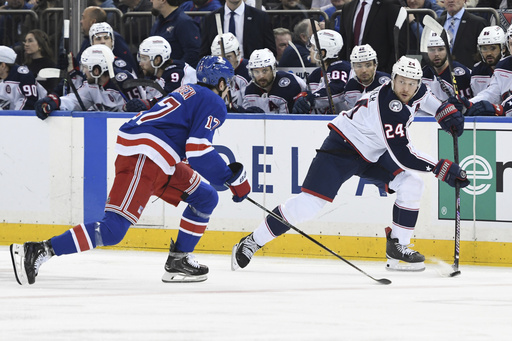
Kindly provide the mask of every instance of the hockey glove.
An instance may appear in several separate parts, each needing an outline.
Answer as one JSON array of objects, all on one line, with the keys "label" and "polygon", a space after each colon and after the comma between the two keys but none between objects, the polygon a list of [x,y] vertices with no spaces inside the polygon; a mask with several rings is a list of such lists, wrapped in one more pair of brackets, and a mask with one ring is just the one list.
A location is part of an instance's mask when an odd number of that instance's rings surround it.
[{"label": "hockey glove", "polygon": [[312,108],[314,108],[315,100],[315,96],[310,92],[301,92],[295,97],[294,98],[295,102],[292,111],[292,113],[301,114],[309,114]]},{"label": "hockey glove", "polygon": [[442,129],[451,134],[456,134],[457,136],[461,136],[463,132],[464,128],[464,118],[462,114],[453,104],[447,103],[443,103],[437,110],[435,117]]},{"label": "hockey glove", "polygon": [[454,188],[457,181],[460,185],[460,188],[464,188],[470,184],[469,180],[467,178],[466,172],[460,168],[457,164],[445,159],[441,159],[436,166],[433,171],[433,172],[437,178],[445,182]]},{"label": "hockey glove", "polygon": [[510,96],[502,102],[504,113],[504,115],[508,117],[512,116],[512,96]]},{"label": "hockey glove", "polygon": [[151,104],[148,100],[138,99],[139,98],[135,98],[130,100],[123,106],[123,111],[128,112],[137,112],[149,110],[151,108]]},{"label": "hockey glove", "polygon": [[485,100],[483,100],[475,103],[470,107],[466,113],[466,116],[504,116],[504,111],[502,105],[495,105]]},{"label": "hockey glove", "polygon": [[242,112],[247,113],[265,113],[265,111],[261,108],[257,106],[251,106],[247,108],[242,108]]},{"label": "hockey glove", "polygon": [[50,94],[49,96],[43,98],[36,101],[35,105],[34,105],[37,117],[41,119],[41,120],[45,120],[50,114],[53,111],[59,109],[60,105],[60,98],[54,94]]},{"label": "hockey glove", "polygon": [[248,195],[250,193],[251,189],[249,182],[248,183],[246,172],[242,164],[237,162],[235,162],[228,165],[232,172],[233,172],[233,176],[227,181],[227,185],[228,185],[233,194],[232,200],[235,202],[240,202],[244,200]]},{"label": "hockey glove", "polygon": [[460,112],[464,114],[466,110],[470,108],[472,104],[467,98],[461,95],[456,95],[458,96],[452,96],[448,98],[448,103],[453,104]]}]

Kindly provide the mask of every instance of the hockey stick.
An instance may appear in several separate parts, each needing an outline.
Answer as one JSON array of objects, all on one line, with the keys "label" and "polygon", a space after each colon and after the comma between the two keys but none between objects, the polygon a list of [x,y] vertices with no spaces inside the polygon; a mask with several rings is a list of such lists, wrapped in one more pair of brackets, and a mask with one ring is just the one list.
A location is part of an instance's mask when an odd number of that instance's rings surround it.
[{"label": "hockey stick", "polygon": [[[77,89],[74,84],[67,70],[63,70],[65,73],[65,78],[69,84],[72,90],[72,91],[75,95],[80,106],[82,110],[83,111],[87,111],[87,109],[84,104],[79,94]],[[68,19],[64,19],[63,31],[64,49],[65,58],[67,58],[67,56],[69,49],[69,30],[70,20]]]},{"label": "hockey stick", "polygon": [[125,101],[126,102],[130,101],[129,100],[126,96],[126,95],[120,87],[115,74],[113,65],[115,58],[115,57],[112,51],[108,46],[100,44],[96,45],[95,46],[95,47],[101,49],[106,60],[109,76],[118,91]]},{"label": "hockey stick", "polygon": [[321,68],[328,98],[332,113],[334,116],[336,113],[335,108],[328,80],[325,63],[322,55],[321,48],[319,41],[318,34],[316,28],[316,24],[314,19],[310,17],[311,26],[315,41],[316,48],[320,56],[321,66]]},{"label": "hockey stick", "polygon": [[[220,13],[216,13],[215,15],[217,30],[217,34],[219,35],[221,52],[221,57],[226,58],[225,48],[223,38],[222,36],[223,32]],[[230,88],[227,92],[228,108],[228,109],[232,109],[233,107],[231,92]],[[227,83],[226,86],[228,85]]]},{"label": "hockey stick", "polygon": [[123,88],[126,89],[132,88],[140,86],[153,88],[165,96],[166,94],[165,90],[163,89],[159,83],[154,80],[139,78],[137,79],[128,79],[123,82]]},{"label": "hockey stick", "polygon": [[400,8],[395,24],[393,31],[394,41],[395,56],[395,60],[396,62],[399,58],[399,35],[403,24],[407,17],[407,12],[404,7],[400,7]]},{"label": "hockey stick", "polygon": [[291,46],[293,50],[294,50],[298,57],[303,70],[308,91],[312,93],[311,88],[308,77],[306,74],[306,68],[304,62],[300,53],[294,43],[290,40],[289,42],[289,46]]},{"label": "hockey stick", "polygon": [[247,200],[255,205],[288,227],[292,229],[311,241],[344,262],[373,280],[381,284],[387,285],[393,283],[388,279],[384,278],[380,279],[377,279],[368,274],[364,271],[350,262],[322,244],[299,229],[294,226],[284,219],[273,212],[269,210],[260,204],[249,197],[246,197]]}]

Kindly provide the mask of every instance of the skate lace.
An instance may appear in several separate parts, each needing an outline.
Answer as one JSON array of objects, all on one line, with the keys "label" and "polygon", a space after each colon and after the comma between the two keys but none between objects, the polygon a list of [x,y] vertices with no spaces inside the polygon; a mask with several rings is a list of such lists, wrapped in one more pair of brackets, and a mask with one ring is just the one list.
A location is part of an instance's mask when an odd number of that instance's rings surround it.
[{"label": "skate lace", "polygon": [[252,256],[260,247],[253,239],[252,237],[249,237],[244,240],[243,245],[241,250],[242,254],[243,254],[249,258],[253,257]]},{"label": "skate lace", "polygon": [[418,252],[410,249],[409,250],[409,246],[411,247],[415,245],[413,244],[406,245],[402,245],[398,243],[396,244],[397,248],[402,254],[407,255],[411,255],[415,253],[417,253]]},{"label": "skate lace", "polygon": [[35,260],[34,263],[34,269],[36,274],[37,274],[40,267],[43,263],[50,259],[51,256],[50,256],[48,252],[44,251],[42,252],[41,252]]},{"label": "skate lace", "polygon": [[187,263],[193,267],[198,268],[200,268],[200,264],[195,259],[194,255],[189,254],[186,258]]}]

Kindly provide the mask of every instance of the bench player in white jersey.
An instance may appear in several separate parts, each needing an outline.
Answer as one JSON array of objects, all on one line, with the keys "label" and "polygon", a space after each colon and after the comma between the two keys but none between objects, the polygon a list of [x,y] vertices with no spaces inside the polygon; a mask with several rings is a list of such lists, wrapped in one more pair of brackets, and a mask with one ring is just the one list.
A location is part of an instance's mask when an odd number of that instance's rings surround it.
[{"label": "bench player in white jersey", "polygon": [[[211,215],[218,202],[218,194],[214,187],[229,187],[233,194],[233,201],[240,202],[249,194],[250,188],[243,165],[234,161],[228,165],[211,145],[216,131],[225,121],[227,114],[224,98],[229,90],[229,82],[234,73],[232,66],[228,61],[219,57],[207,56],[200,60],[197,67],[200,83],[184,85],[171,93],[146,112],[141,112],[120,127],[117,138],[116,151],[118,155],[115,162],[115,177],[105,207],[105,215],[101,221],[80,224],[61,234],[45,241],[11,245],[10,249],[16,278],[19,284],[34,284],[40,265],[52,257],[86,251],[101,246],[115,245],[121,241],[131,225],[136,224],[151,196],[156,196],[176,207],[181,201],[185,203],[176,243],[171,238],[169,251],[162,282],[196,282],[207,280],[208,267],[197,262],[191,254],[205,231]],[[190,165],[180,162],[186,157]],[[201,175],[208,180],[210,184],[201,180]]]},{"label": "bench player in white jersey", "polygon": [[14,50],[6,46],[0,46],[0,110],[32,110],[39,97],[46,96],[46,90],[38,83],[33,75],[26,66],[21,66],[15,63],[17,55]]},{"label": "bench player in white jersey", "polygon": [[[406,57],[401,57],[393,67],[391,81],[362,97],[353,109],[341,113],[329,123],[330,132],[312,162],[302,186],[302,192],[273,209],[274,213],[293,225],[313,219],[326,203],[333,201],[342,184],[354,175],[364,178],[377,185],[386,187],[390,193],[396,192],[396,200],[393,208],[391,225],[385,229],[387,238],[386,253],[388,259],[387,270],[420,271],[424,270],[424,256],[408,247],[418,216],[420,201],[423,189],[423,181],[415,172],[432,172],[440,179],[453,186],[458,182],[463,188],[469,184],[464,171],[456,164],[444,159],[438,160],[416,149],[409,138],[408,129],[418,108],[434,114],[443,130],[459,135],[463,132],[464,120],[461,112],[457,110],[453,104],[440,102],[421,81],[422,73],[419,61]],[[273,216],[267,215],[266,219],[260,224],[254,232],[244,237],[233,247],[232,260],[232,271],[247,266],[255,252],[267,243],[288,230],[287,226]]]},{"label": "bench player in white jersey", "polygon": [[[235,71],[235,76],[233,79],[233,83],[231,86],[231,100],[235,108],[234,112],[240,109],[236,109],[242,107],[243,103],[243,96],[245,92],[245,89],[251,80],[247,66],[248,66],[248,60],[241,57],[240,46],[237,38],[232,33],[228,32],[221,35],[224,47],[225,58],[229,60]],[[217,56],[221,56],[222,52],[220,44],[221,40],[219,35],[217,35],[212,42],[211,49],[212,55]]]},{"label": "bench player in white jersey", "polygon": [[295,75],[284,71],[277,71],[277,63],[274,55],[268,48],[253,51],[249,59],[248,66],[249,73],[252,79],[246,88],[242,106],[246,112],[253,112],[276,113],[285,114],[292,113],[296,99],[300,97],[301,93],[305,90],[305,84],[300,83]]},{"label": "bench player in white jersey", "polygon": [[488,26],[483,29],[479,35],[477,40],[479,52],[482,60],[475,64],[471,73],[471,88],[474,97],[483,90],[486,89],[489,84],[495,68],[498,62],[505,56],[506,48],[506,40],[505,33],[500,26]]},{"label": "bench player in white jersey", "polygon": [[320,50],[316,46],[316,41],[314,35],[310,39],[310,50],[311,60],[316,62],[319,67],[323,59],[326,69],[327,77],[332,98],[336,113],[332,113],[332,109],[330,103],[321,67],[316,68],[308,77],[308,82],[311,88],[311,93],[304,93],[296,102],[294,112],[300,113],[331,114],[336,114],[348,108],[344,98],[345,88],[348,80],[351,76],[351,67],[349,63],[338,58],[338,54],[343,47],[343,38],[337,31],[326,29],[318,32],[317,36],[320,44]]},{"label": "bench player in white jersey", "polygon": [[152,36],[147,38],[140,44],[137,59],[146,79],[154,80],[161,86],[165,93],[161,94],[158,90],[149,86],[145,88],[145,99],[132,99],[126,103],[125,111],[135,112],[149,109],[159,100],[164,96],[185,84],[195,84],[197,81],[196,70],[184,61],[170,59],[172,51],[169,42],[160,36]]},{"label": "bench player in white jersey", "polygon": [[83,53],[81,57],[82,70],[85,74],[86,80],[81,87],[77,89],[78,97],[73,93],[59,97],[52,94],[37,101],[35,105],[36,114],[41,119],[45,119],[55,110],[83,110],[82,103],[87,111],[123,111],[126,101],[140,96],[137,88],[123,89],[122,82],[133,78],[129,72],[120,69],[114,68],[115,78],[111,79],[109,75],[109,67],[113,67],[112,63],[114,56],[110,48],[104,45],[94,45],[87,48]]},{"label": "bench player in white jersey", "polygon": [[[425,66],[423,69],[423,76],[422,80],[441,101],[446,101],[450,97],[455,95],[454,89],[452,85],[452,76],[449,69],[448,56],[444,42],[441,37],[434,32],[432,32],[427,44],[428,50],[428,57],[432,66]],[[457,83],[459,94],[468,98],[472,97],[471,84],[471,72],[467,67],[457,61],[453,61],[453,71]]]},{"label": "bench player in white jersey", "polygon": [[345,87],[345,100],[349,108],[353,108],[358,100],[365,94],[373,90],[383,84],[390,81],[390,74],[381,71],[377,71],[378,62],[377,53],[369,44],[364,44],[366,45],[355,46],[352,51],[350,57],[351,66],[355,76],[349,79]]}]

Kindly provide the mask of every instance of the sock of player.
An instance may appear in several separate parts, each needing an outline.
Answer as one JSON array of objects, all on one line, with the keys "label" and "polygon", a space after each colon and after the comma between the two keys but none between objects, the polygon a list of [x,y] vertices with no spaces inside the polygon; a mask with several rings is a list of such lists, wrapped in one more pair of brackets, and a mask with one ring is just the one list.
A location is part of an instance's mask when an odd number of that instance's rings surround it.
[{"label": "sock of player", "polygon": [[[258,245],[262,246],[264,245],[278,236],[286,232],[290,229],[281,222],[272,216],[268,215],[265,219],[258,227],[253,233],[254,240]],[[271,211],[281,217],[282,215],[280,208],[282,206],[278,206]]]},{"label": "sock of player", "polygon": [[414,231],[419,212],[419,209],[412,209],[400,206],[395,202],[393,209],[393,220],[391,236],[393,238],[398,238],[400,244],[405,245],[410,244],[410,239]]},{"label": "sock of player", "polygon": [[186,252],[194,252],[195,247],[206,230],[209,219],[207,218],[201,217],[194,213],[190,206],[187,206],[183,214],[179,229],[178,235],[175,246],[177,251]]}]

